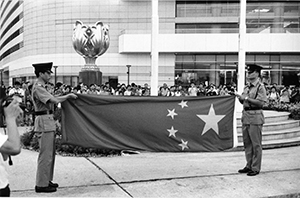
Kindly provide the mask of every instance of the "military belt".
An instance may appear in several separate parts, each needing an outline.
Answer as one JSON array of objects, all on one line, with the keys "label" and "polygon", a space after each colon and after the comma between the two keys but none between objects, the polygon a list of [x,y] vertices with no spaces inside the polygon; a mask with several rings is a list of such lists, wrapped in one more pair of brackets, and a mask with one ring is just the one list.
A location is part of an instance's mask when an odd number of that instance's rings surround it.
[{"label": "military belt", "polygon": [[245,111],[254,110],[262,110],[262,108],[258,107],[245,107],[244,109]]},{"label": "military belt", "polygon": [[42,115],[53,114],[53,111],[52,110],[48,111],[46,110],[44,111],[38,111],[34,113],[34,114],[38,116],[38,115]]}]

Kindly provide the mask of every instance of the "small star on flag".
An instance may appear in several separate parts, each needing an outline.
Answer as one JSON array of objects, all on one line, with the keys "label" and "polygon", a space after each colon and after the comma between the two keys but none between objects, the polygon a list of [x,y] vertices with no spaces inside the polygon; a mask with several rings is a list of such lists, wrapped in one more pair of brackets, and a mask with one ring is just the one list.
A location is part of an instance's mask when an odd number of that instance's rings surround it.
[{"label": "small star on flag", "polygon": [[204,135],[208,130],[212,129],[216,132],[215,133],[219,135],[219,133],[218,122],[224,118],[226,116],[224,115],[215,115],[215,111],[213,107],[213,105],[212,103],[208,115],[199,115],[197,114],[198,117],[205,122],[205,126],[203,130],[201,135]]},{"label": "small star on flag", "polygon": [[180,106],[182,107],[180,108],[188,107],[187,102],[188,101],[183,101],[183,100],[179,103],[177,104]]},{"label": "small star on flag", "polygon": [[175,130],[173,126],[172,125],[171,129],[167,129],[167,130],[169,133],[169,137],[172,136],[174,136],[176,139],[176,137],[175,133],[179,130]]},{"label": "small star on flag", "polygon": [[188,149],[188,145],[187,147],[188,141],[185,141],[181,139],[181,141],[182,143],[178,145],[183,148],[181,149],[184,150],[185,148]]},{"label": "small star on flag", "polygon": [[167,109],[169,113],[168,114],[167,116],[171,116],[172,119],[174,119],[174,116],[179,114],[175,113],[175,109],[172,110],[172,111],[168,109]]}]

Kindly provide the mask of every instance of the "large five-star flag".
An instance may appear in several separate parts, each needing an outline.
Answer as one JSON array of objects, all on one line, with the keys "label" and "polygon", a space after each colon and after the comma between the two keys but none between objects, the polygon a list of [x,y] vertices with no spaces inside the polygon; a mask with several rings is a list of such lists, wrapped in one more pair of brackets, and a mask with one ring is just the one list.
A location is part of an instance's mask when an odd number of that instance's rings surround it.
[{"label": "large five-star flag", "polygon": [[77,145],[84,147],[120,150],[155,151],[156,152],[182,152],[221,151],[234,147],[234,137],[236,132],[234,111],[235,97],[231,96],[199,97],[136,97],[85,95],[79,94],[77,100],[68,100],[62,103],[62,129],[63,143]]}]

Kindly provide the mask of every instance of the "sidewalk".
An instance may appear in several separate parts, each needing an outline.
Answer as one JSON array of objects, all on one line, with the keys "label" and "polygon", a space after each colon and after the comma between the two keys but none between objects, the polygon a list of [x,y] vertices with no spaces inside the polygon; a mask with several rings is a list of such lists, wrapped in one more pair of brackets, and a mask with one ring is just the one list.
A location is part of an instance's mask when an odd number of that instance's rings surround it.
[{"label": "sidewalk", "polygon": [[54,181],[60,184],[57,192],[48,194],[34,192],[36,168],[37,152],[23,150],[20,155],[13,157],[14,164],[10,169],[10,186],[12,191],[11,197],[42,197],[46,196],[59,197],[225,197],[265,197],[285,195],[281,197],[300,197],[300,146],[276,149],[264,150],[263,155],[263,159],[262,170],[260,174],[254,177],[250,177],[243,174],[238,174],[237,170],[244,167],[245,164],[244,151],[230,152],[206,153],[144,153],[127,156],[103,157],[96,158],[70,157],[56,156],[55,177]]}]

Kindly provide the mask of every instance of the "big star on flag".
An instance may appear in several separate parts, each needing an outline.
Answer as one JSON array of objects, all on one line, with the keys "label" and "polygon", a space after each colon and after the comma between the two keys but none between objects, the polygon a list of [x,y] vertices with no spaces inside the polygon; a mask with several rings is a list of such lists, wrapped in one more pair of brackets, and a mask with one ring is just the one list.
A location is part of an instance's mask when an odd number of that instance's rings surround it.
[{"label": "big star on flag", "polygon": [[212,103],[210,107],[209,114],[207,115],[199,115],[197,114],[198,117],[205,122],[205,125],[201,135],[203,135],[208,131],[211,129],[212,129],[216,132],[215,133],[219,135],[219,133],[218,122],[224,118],[226,116],[224,115],[216,115],[215,112],[214,108]]}]

